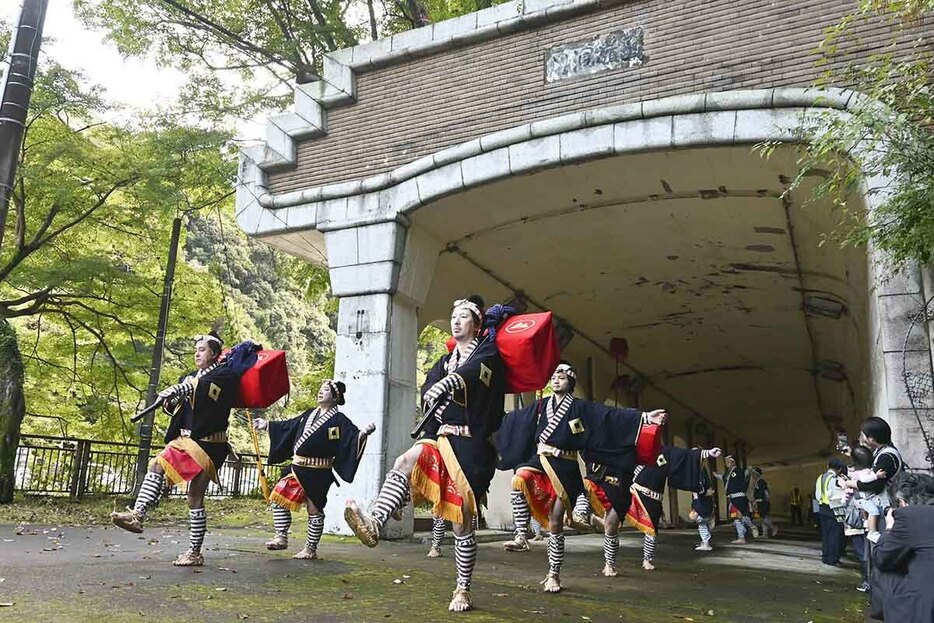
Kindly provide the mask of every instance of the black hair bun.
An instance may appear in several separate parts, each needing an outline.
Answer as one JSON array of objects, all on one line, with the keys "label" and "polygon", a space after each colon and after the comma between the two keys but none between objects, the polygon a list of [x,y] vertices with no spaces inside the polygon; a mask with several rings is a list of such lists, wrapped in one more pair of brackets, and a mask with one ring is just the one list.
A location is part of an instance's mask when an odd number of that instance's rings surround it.
[{"label": "black hair bun", "polygon": [[485,307],[485,303],[482,297],[476,294],[472,294],[474,295],[469,296],[467,300],[473,303],[478,306],[483,311]]},{"label": "black hair bun", "polygon": [[335,381],[335,385],[342,396],[346,393],[346,386],[343,382],[339,381]]}]

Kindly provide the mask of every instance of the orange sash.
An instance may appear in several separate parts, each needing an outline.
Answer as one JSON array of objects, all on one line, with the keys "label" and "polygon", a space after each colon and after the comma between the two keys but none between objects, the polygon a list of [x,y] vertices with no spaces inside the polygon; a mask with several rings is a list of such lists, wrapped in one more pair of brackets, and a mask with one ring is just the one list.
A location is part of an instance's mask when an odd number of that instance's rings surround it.
[{"label": "orange sash", "polygon": [[282,507],[294,512],[299,510],[304,506],[306,497],[304,490],[294,473],[290,473],[280,479],[269,496],[269,501],[277,504]]},{"label": "orange sash", "polygon": [[529,506],[534,518],[544,527],[549,526],[549,515],[557,497],[557,493],[548,475],[542,471],[532,468],[524,467],[518,469],[512,481],[512,488],[522,492]]},{"label": "orange sash", "polygon": [[644,505],[639,494],[632,490],[632,502],[625,518],[626,523],[649,536],[656,536],[656,530],[650,515]]},{"label": "orange sash", "polygon": [[462,507],[464,500],[452,475],[448,469],[435,441],[427,439],[417,442],[422,447],[419,456],[410,478],[413,503],[417,505],[428,503],[432,504],[432,514],[436,517],[441,517],[454,523],[462,524],[464,519]]}]

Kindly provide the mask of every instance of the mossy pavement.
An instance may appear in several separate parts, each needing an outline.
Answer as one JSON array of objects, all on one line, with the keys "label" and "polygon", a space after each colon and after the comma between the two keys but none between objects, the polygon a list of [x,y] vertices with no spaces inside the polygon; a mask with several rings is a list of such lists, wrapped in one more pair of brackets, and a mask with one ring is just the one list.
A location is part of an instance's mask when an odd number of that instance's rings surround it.
[{"label": "mossy pavement", "polygon": [[164,622],[177,621],[335,622],[468,620],[473,623],[500,621],[626,621],[636,623],[691,621],[764,621],[863,622],[864,597],[854,590],[859,577],[854,569],[830,569],[819,564],[819,544],[805,540],[760,540],[745,546],[729,546],[730,529],[718,529],[715,539],[721,545],[710,555],[693,551],[694,535],[691,531],[663,531],[660,537],[656,572],[645,572],[640,569],[641,537],[629,531],[621,537],[621,577],[602,577],[602,538],[597,534],[567,538],[567,560],[561,577],[565,590],[558,595],[544,594],[538,584],[547,569],[545,542],[534,543],[531,553],[505,553],[498,542],[481,543],[473,589],[475,611],[461,616],[446,612],[454,577],[453,550],[446,544],[444,559],[426,559],[426,547],[418,543],[384,543],[368,550],[351,538],[326,536],[317,561],[294,561],[290,557],[301,545],[305,514],[296,515],[289,551],[268,553],[262,546],[269,533],[256,527],[263,516],[230,512],[228,522],[223,515],[214,523],[247,527],[214,527],[207,537],[204,568],[174,568],[170,561],[186,547],[187,533],[182,525],[153,525],[142,536],[99,525],[0,525],[0,620],[14,622],[61,621],[71,623],[118,621]]}]

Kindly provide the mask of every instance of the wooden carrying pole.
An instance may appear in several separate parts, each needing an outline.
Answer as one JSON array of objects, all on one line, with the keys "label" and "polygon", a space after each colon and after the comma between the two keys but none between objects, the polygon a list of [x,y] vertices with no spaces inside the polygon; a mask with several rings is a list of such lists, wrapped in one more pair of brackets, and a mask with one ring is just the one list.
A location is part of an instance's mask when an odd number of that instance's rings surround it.
[{"label": "wooden carrying pole", "polygon": [[270,490],[268,480],[265,474],[263,461],[262,461],[259,442],[258,435],[253,423],[253,411],[248,411],[247,417],[256,459],[258,478],[265,501],[268,502],[270,497]]}]

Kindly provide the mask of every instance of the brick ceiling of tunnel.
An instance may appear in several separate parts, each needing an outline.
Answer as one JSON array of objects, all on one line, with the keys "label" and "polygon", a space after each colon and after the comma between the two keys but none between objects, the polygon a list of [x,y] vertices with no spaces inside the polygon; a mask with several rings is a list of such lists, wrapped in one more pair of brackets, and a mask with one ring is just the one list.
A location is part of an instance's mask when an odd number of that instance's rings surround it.
[{"label": "brick ceiling of tunnel", "polygon": [[[505,180],[438,200],[412,214],[413,224],[450,247],[441,257],[422,317],[427,321],[446,318],[450,301],[465,294],[465,283],[493,301],[515,289],[569,321],[579,332],[565,354],[580,360],[593,356],[601,360],[597,394],[613,380],[613,363],[605,351],[611,337],[625,337],[629,344],[629,363],[648,376],[652,385],[644,398],[663,405],[675,396],[682,416],[692,409],[748,441],[759,460],[783,460],[812,455],[828,445],[827,417],[842,416],[846,425],[865,413],[867,325],[865,314],[866,252],[821,245],[821,234],[831,230],[832,216],[825,205],[803,205],[794,195],[787,210],[780,196],[783,190],[781,177],[794,175],[794,153],[787,148],[766,161],[746,147],[670,151],[610,158]],[[805,317],[802,290],[846,303],[847,312],[842,318]],[[846,381],[826,380],[813,374],[817,360],[844,364]]]}]

